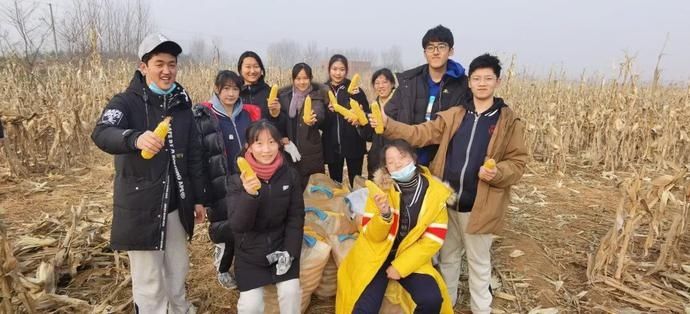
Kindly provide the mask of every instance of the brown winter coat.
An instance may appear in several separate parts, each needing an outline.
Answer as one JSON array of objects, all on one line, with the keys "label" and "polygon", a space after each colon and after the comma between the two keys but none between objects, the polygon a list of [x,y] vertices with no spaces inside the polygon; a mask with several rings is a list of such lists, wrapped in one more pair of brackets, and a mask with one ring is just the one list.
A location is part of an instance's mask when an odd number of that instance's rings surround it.
[{"label": "brown winter coat", "polygon": [[[497,164],[497,174],[489,183],[479,179],[476,197],[471,212],[466,232],[472,234],[478,234],[497,233],[502,229],[504,216],[510,200],[510,188],[519,181],[523,174],[525,165],[528,160],[528,153],[524,138],[524,124],[510,108],[502,107],[497,127],[490,140],[487,152],[487,158],[493,158]],[[389,119],[385,126],[384,136],[393,139],[404,139],[414,146],[419,147],[435,144],[439,144],[438,152],[430,164],[429,168],[432,174],[439,177],[443,177],[448,148],[453,136],[459,128],[466,111],[465,107],[453,107],[447,110],[437,113],[436,119],[417,125],[408,125]]]}]

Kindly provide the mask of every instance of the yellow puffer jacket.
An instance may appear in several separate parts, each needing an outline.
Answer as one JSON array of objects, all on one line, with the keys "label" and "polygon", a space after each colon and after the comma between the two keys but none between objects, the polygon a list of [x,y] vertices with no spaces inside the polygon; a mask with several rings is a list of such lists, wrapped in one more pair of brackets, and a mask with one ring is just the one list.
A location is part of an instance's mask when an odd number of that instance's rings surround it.
[{"label": "yellow puffer jacket", "polygon": [[[377,206],[369,197],[365,209],[366,213],[362,220],[363,230],[349,253],[339,267],[337,280],[336,313],[343,314],[352,312],[356,302],[374,276],[388,257],[398,230],[400,194],[391,184],[386,184],[378,175],[377,185],[388,192],[393,218],[387,222],[381,217]],[[424,197],[417,223],[399,245],[395,258],[391,263],[403,278],[413,273],[430,275],[436,280],[443,298],[441,313],[453,313],[446,286],[440,274],[432,265],[432,256],[440,250],[446,235],[448,218],[446,204],[452,194],[452,189],[430,174],[427,168],[423,168],[422,174],[430,184]],[[397,281],[390,280],[385,295],[392,303],[400,304],[405,313],[412,313],[416,306],[411,297]]]}]

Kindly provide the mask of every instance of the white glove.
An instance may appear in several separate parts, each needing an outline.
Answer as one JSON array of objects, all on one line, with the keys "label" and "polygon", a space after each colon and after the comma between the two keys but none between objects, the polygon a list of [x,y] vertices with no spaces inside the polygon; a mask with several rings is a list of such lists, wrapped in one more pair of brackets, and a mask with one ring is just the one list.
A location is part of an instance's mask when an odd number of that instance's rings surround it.
[{"label": "white glove", "polygon": [[285,274],[289,270],[294,259],[295,258],[291,257],[287,251],[275,251],[275,252],[268,254],[266,257],[270,264],[276,263],[276,274],[280,276]]},{"label": "white glove", "polygon": [[284,145],[284,149],[291,157],[293,162],[295,163],[301,160],[301,156],[296,146],[291,140],[288,144]]}]

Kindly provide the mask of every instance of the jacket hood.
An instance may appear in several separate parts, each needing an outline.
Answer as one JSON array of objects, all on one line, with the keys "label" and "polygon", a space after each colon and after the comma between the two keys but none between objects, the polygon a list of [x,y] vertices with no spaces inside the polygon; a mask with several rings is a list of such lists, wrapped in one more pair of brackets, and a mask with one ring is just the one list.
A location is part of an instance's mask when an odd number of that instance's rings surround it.
[{"label": "jacket hood", "polygon": [[[456,79],[460,78],[465,75],[465,68],[459,63],[451,59],[449,59],[447,63],[447,67],[446,74],[447,75]],[[400,75],[404,78],[408,79],[416,76],[423,75],[428,75],[428,64],[424,64],[414,68],[401,73]]]}]

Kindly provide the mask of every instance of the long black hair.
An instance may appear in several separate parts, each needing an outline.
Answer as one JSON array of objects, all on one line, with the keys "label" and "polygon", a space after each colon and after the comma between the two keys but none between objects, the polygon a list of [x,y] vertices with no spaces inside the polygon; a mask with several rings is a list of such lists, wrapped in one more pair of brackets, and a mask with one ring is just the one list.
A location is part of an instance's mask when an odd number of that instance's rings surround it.
[{"label": "long black hair", "polygon": [[244,60],[249,57],[254,58],[258,64],[261,70],[261,75],[258,80],[258,82],[263,82],[266,74],[266,71],[263,63],[261,59],[258,55],[258,54],[253,51],[244,51],[240,56],[237,65],[238,74],[239,72],[241,75],[241,70]]}]

